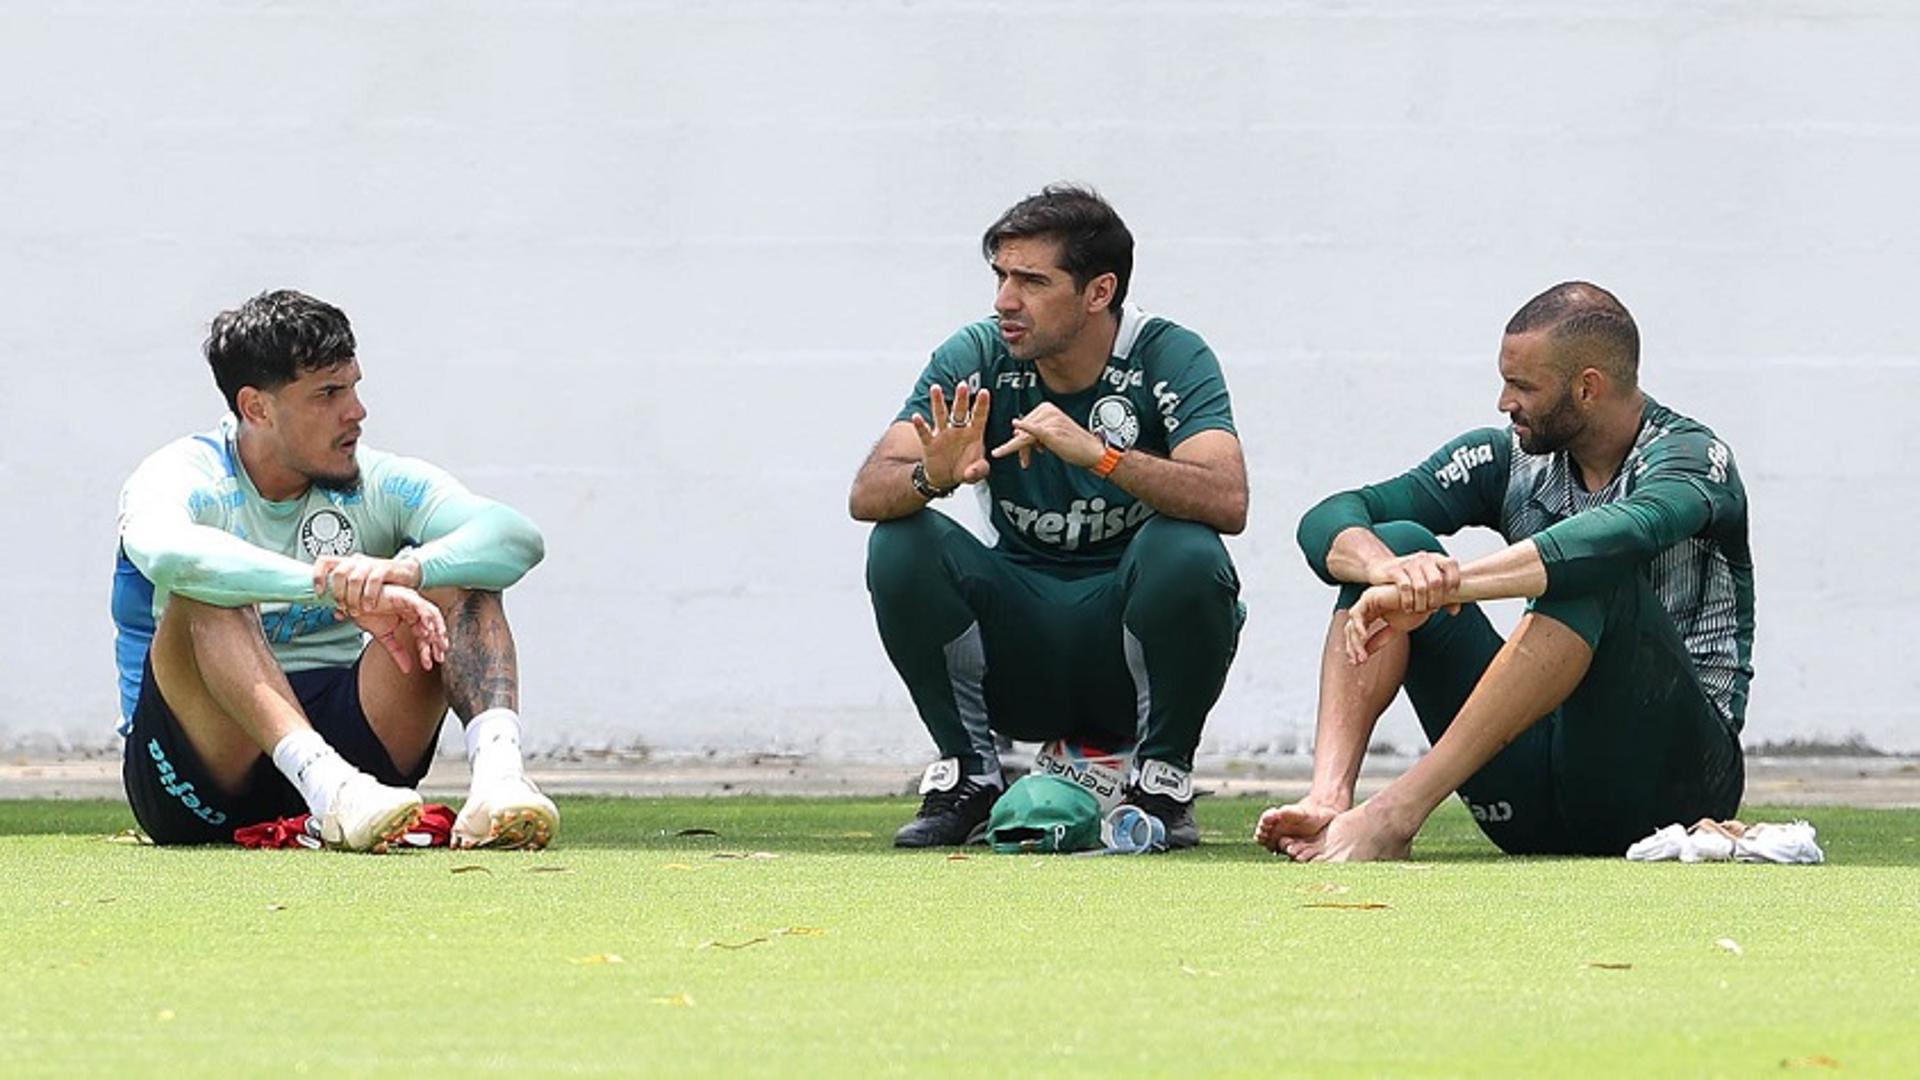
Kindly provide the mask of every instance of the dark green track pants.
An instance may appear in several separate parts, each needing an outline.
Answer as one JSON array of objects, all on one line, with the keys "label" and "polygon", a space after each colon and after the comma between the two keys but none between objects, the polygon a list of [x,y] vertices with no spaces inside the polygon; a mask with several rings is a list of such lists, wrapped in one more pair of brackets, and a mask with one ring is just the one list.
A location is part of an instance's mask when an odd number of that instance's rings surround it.
[{"label": "dark green track pants", "polygon": [[[1736,733],[1708,700],[1676,628],[1642,574],[1632,571],[1594,593],[1533,603],[1533,613],[1555,619],[1581,635],[1595,651],[1588,673],[1564,703],[1519,736],[1459,789],[1480,827],[1494,843],[1508,853],[1622,854],[1631,843],[1668,824],[1733,816],[1744,788],[1744,764]],[[1441,738],[1504,642],[1475,604],[1452,616],[1440,611],[1413,633],[1405,689],[1430,742]],[[1390,521],[1372,530],[1398,554],[1444,550],[1435,535],[1416,523]],[[1351,606],[1362,587],[1346,586],[1338,607]]]},{"label": "dark green track pants", "polygon": [[942,756],[960,758],[970,774],[998,768],[992,732],[1025,742],[1077,737],[1107,748],[1137,742],[1136,756],[1190,769],[1206,716],[1221,691],[1237,642],[1241,617],[1238,577],[1216,530],[1191,522],[1154,517],[1141,527],[1116,567],[1092,572],[1013,561],[938,512],[925,511],[874,526],[870,539],[866,577],[883,643]]}]

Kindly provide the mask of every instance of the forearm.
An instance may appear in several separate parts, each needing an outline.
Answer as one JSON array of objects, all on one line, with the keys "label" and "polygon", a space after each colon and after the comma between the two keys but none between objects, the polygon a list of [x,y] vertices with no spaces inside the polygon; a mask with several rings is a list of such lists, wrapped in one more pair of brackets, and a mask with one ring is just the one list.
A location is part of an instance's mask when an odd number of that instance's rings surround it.
[{"label": "forearm", "polygon": [[1391,561],[1397,557],[1391,548],[1368,528],[1361,526],[1350,526],[1337,534],[1328,549],[1324,563],[1327,575],[1340,582],[1365,584],[1372,583],[1372,567],[1382,562]]},{"label": "forearm", "polygon": [[1545,593],[1548,581],[1546,567],[1538,548],[1531,539],[1524,539],[1492,554],[1461,566],[1461,584],[1452,598],[1453,602],[1475,602],[1485,600],[1513,598],[1537,598]]},{"label": "forearm", "polygon": [[158,589],[211,605],[232,608],[260,602],[316,602],[311,566],[258,547],[210,526],[183,523],[158,525],[130,524],[122,533],[122,543],[129,559]]},{"label": "forearm", "polygon": [[1372,583],[1371,570],[1397,556],[1373,531],[1375,525],[1396,521],[1414,522],[1438,535],[1449,535],[1469,519],[1464,507],[1446,505],[1422,489],[1422,482],[1413,472],[1382,482],[1328,496],[1302,516],[1295,537],[1310,567],[1326,584]]},{"label": "forearm", "polygon": [[[1357,534],[1362,534],[1378,543],[1369,530],[1372,520],[1365,500],[1358,491],[1345,491],[1327,497],[1308,510],[1302,517],[1296,530],[1296,540],[1311,569],[1326,583],[1365,582],[1366,578],[1350,560],[1370,554]],[[1339,569],[1335,568],[1336,555],[1341,557]]]},{"label": "forearm", "polygon": [[912,470],[922,461],[917,457],[876,456],[864,464],[856,476],[849,498],[849,513],[856,521],[877,522],[905,517],[926,507],[930,500],[920,493],[911,482]]},{"label": "forearm", "polygon": [[1124,453],[1107,479],[1167,516],[1206,524],[1224,534],[1234,535],[1244,531],[1248,509],[1248,492],[1244,476],[1214,465],[1178,461],[1135,450]]},{"label": "forearm", "polygon": [[452,587],[498,591],[515,584],[544,557],[544,541],[537,527],[525,516],[503,504],[475,497],[472,505],[452,507],[446,512],[456,515],[456,524],[414,549],[410,556],[420,565],[420,588]]}]

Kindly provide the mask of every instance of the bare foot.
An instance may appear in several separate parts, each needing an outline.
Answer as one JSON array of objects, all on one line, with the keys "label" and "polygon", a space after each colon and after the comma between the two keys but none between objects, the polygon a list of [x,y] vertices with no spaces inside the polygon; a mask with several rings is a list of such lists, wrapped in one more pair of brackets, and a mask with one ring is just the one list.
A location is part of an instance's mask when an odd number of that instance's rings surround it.
[{"label": "bare foot", "polygon": [[1309,796],[1296,802],[1266,810],[1259,819],[1254,834],[1256,842],[1271,851],[1280,854],[1286,841],[1304,841],[1318,838],[1345,807],[1334,803]]},{"label": "bare foot", "polygon": [[1334,862],[1396,860],[1409,858],[1412,835],[1402,833],[1388,826],[1381,814],[1369,811],[1369,804],[1364,804],[1339,814],[1314,838],[1283,840],[1282,850],[1295,861],[1325,861]]}]

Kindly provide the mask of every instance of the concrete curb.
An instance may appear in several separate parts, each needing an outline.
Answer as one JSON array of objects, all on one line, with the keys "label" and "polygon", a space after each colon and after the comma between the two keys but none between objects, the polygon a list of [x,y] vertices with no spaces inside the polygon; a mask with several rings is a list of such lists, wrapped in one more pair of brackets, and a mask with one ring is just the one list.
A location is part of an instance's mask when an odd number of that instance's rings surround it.
[{"label": "concrete curb", "polygon": [[[800,796],[895,796],[911,793],[920,769],[912,765],[815,760],[796,756],[760,755],[739,758],[602,756],[531,760],[529,772],[548,793],[573,795],[670,796],[789,795]],[[1896,757],[1748,757],[1746,801],[1754,804],[1894,808],[1920,808],[1920,759]],[[0,765],[0,798],[121,798],[120,760],[97,756],[83,759],[17,759]],[[1222,796],[1258,796],[1289,800],[1303,793],[1311,774],[1311,760],[1302,754],[1270,757],[1204,759],[1196,763],[1195,787]],[[464,794],[468,775],[465,761],[444,756],[436,762],[421,790],[429,796],[456,800]],[[1370,759],[1358,787],[1363,798],[1409,767],[1414,758],[1396,756]]]}]

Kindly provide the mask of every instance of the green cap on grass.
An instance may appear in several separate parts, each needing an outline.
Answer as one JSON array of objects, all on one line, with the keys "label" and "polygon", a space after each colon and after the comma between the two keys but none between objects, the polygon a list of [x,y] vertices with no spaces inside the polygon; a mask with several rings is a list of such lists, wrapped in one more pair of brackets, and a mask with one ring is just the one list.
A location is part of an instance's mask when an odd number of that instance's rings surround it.
[{"label": "green cap on grass", "polygon": [[993,806],[989,824],[988,839],[996,853],[1069,852],[1101,847],[1100,804],[1093,794],[1070,782],[1052,775],[1027,775],[1011,785]]}]

